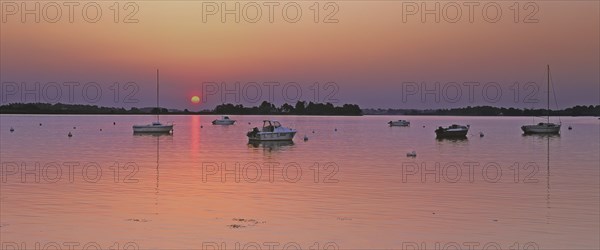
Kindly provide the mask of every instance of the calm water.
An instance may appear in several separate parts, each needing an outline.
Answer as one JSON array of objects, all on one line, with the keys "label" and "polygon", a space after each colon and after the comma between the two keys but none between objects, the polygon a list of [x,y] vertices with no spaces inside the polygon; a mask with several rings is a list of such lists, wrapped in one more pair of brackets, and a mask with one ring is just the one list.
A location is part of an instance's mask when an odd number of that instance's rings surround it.
[{"label": "calm water", "polygon": [[[521,117],[387,117],[381,116],[347,117],[276,117],[282,124],[299,130],[293,144],[248,144],[244,133],[268,116],[236,116],[237,125],[226,127],[209,125],[216,116],[164,116],[162,120],[176,123],[174,134],[165,136],[133,136],[131,124],[152,122],[152,116],[49,116],[1,115],[0,139],[2,168],[0,219],[1,240],[5,247],[14,243],[32,249],[38,244],[96,244],[104,249],[190,249],[252,249],[253,244],[265,249],[301,248],[306,249],[452,249],[453,244],[463,249],[499,246],[504,249],[600,249],[600,176],[599,172],[600,120],[594,117],[563,118],[562,135],[553,137],[523,136],[519,127],[532,119]],[[471,124],[469,140],[436,140],[433,131],[438,125]],[[393,119],[409,119],[412,127],[388,127],[386,122]],[[406,158],[406,152],[417,151],[417,158]]]}]

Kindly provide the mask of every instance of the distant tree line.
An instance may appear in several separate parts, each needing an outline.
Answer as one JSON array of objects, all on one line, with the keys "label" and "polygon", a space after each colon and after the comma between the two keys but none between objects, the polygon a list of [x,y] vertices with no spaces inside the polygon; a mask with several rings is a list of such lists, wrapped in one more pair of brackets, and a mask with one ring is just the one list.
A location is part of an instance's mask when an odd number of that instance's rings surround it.
[{"label": "distant tree line", "polygon": [[[161,114],[229,114],[252,115],[256,114],[271,115],[362,115],[362,111],[358,105],[348,104],[341,106],[335,106],[330,103],[314,103],[298,102],[293,106],[286,103],[279,107],[265,101],[260,106],[250,107],[245,107],[242,105],[226,104],[218,105],[213,111],[191,112],[186,109],[183,111],[170,111],[165,108],[160,108]],[[159,110],[158,108],[147,108],[139,109],[134,107],[128,110],[123,108],[106,107],[102,107],[94,105],[66,104],[56,103],[57,104],[41,103],[14,103],[0,106],[0,113],[5,114],[156,114]]]},{"label": "distant tree line", "polygon": [[[430,109],[426,110],[408,109],[370,109],[364,110],[364,113],[368,115],[449,115],[472,116],[541,116],[549,115],[547,109],[521,109],[486,106],[477,106],[473,107],[469,106],[464,108],[442,109]],[[592,106],[594,105],[584,106],[577,105],[563,110],[550,110],[550,116],[600,116],[600,105]]]},{"label": "distant tree line", "polygon": [[[68,104],[56,103],[57,104],[41,103],[14,103],[0,106],[0,113],[9,114],[155,114],[160,110],[157,108],[151,108],[139,109],[135,107],[128,110],[124,108],[105,107],[94,105]],[[169,113],[169,110],[165,108],[161,108],[159,113]]]},{"label": "distant tree line", "polygon": [[232,104],[223,104],[219,105],[214,109],[214,113],[219,114],[241,114],[264,115],[270,115],[274,114],[285,115],[333,115],[356,116],[362,115],[362,111],[358,105],[350,104],[345,104],[342,106],[335,106],[330,103],[317,103],[309,102],[308,104],[304,101],[299,101],[293,106],[287,103],[286,103],[277,108],[274,104],[264,101],[259,106],[249,107],[245,107],[240,104],[236,105]]},{"label": "distant tree line", "polygon": [[14,103],[12,104],[4,105],[0,106],[0,113],[12,113],[17,114],[21,113],[30,114],[113,114],[136,113],[143,113],[135,108],[128,110],[123,108],[101,107],[94,105],[63,104],[59,103],[54,104],[44,103]]},{"label": "distant tree line", "polygon": [[[243,105],[225,104],[218,105],[214,110],[207,110],[199,112],[169,110],[165,108],[160,108],[160,114],[220,114],[253,115],[343,115],[347,116],[366,115],[450,115],[473,116],[544,116],[549,113],[544,109],[523,109],[483,106],[446,109],[430,109],[426,110],[408,109],[369,109],[361,110],[358,105],[350,104],[345,104],[341,106],[335,106],[330,103],[317,103],[298,101],[294,106],[286,103],[278,107],[271,103],[264,101],[259,106],[245,107]],[[94,105],[34,103],[13,103],[0,106],[0,114],[154,114],[158,113],[158,108],[127,108],[103,107]],[[586,106],[579,105],[561,110],[551,110],[549,115],[556,116],[600,116],[600,105],[592,105]]]}]

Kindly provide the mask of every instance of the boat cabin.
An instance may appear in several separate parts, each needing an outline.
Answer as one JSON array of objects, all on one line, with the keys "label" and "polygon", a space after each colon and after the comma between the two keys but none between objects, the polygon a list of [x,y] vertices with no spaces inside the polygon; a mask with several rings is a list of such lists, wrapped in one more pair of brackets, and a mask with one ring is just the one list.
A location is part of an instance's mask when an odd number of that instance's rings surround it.
[{"label": "boat cabin", "polygon": [[264,120],[263,123],[262,133],[263,132],[274,132],[275,128],[281,127],[281,124],[277,121]]}]

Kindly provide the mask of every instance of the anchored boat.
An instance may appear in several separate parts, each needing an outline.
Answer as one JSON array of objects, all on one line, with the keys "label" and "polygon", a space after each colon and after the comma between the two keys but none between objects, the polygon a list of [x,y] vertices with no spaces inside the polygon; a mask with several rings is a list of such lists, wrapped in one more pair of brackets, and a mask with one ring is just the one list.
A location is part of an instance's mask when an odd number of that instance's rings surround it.
[{"label": "anchored boat", "polygon": [[466,138],[469,129],[469,125],[465,125],[467,126],[453,124],[453,125],[450,126],[445,128],[441,127],[435,130],[436,136],[438,138]]},{"label": "anchored boat", "polygon": [[156,122],[151,123],[153,124],[141,125],[134,125],[133,128],[134,133],[170,133],[173,129],[174,124],[163,124],[158,121]]},{"label": "anchored boat", "polygon": [[236,121],[231,119],[227,116],[222,116],[221,119],[216,119],[212,121],[212,124],[215,125],[233,125]]},{"label": "anchored boat", "polygon": [[550,100],[550,69],[548,64],[547,66],[547,89],[548,87],[547,96],[547,111],[546,122],[541,122],[537,124],[533,125],[525,125],[521,127],[522,131],[526,134],[560,134],[561,123],[557,124],[550,122],[550,110],[549,106]]},{"label": "anchored boat", "polygon": [[525,125],[521,127],[521,128],[525,134],[559,134],[560,132],[561,124],[556,124],[548,122],[544,123],[543,122],[535,125]]},{"label": "anchored boat", "polygon": [[399,120],[395,121],[391,121],[387,123],[391,126],[398,126],[405,127],[410,126],[410,122],[406,120]]},{"label": "anchored boat", "polygon": [[262,129],[257,128],[256,126],[253,130],[248,132],[247,135],[250,141],[291,141],[297,132],[296,130],[282,126],[278,121],[264,120]]},{"label": "anchored boat", "polygon": [[138,125],[133,125],[133,132],[136,133],[171,133],[173,129],[174,124],[162,124],[159,119],[160,115],[159,98],[159,72],[157,68],[157,121],[150,123],[152,124]]}]

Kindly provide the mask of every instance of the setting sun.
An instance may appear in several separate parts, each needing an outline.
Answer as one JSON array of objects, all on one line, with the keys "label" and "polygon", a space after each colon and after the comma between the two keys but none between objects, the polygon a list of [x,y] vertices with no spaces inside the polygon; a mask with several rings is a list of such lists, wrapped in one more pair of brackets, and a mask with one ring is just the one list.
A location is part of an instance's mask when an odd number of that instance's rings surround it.
[{"label": "setting sun", "polygon": [[198,104],[200,102],[200,98],[198,96],[194,96],[191,98],[191,102],[195,104]]}]

